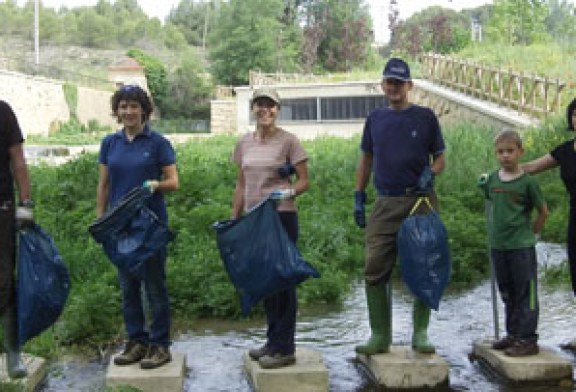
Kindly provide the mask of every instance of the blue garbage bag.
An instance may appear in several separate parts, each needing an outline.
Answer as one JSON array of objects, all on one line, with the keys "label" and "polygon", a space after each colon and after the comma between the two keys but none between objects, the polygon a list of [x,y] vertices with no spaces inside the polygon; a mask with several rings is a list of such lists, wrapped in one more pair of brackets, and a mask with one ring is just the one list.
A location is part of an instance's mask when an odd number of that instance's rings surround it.
[{"label": "blue garbage bag", "polygon": [[165,223],[159,220],[155,213],[147,207],[147,203],[152,193],[146,188],[136,188],[127,194],[117,205],[89,226],[89,231],[95,240],[102,244],[104,250],[110,261],[118,268],[142,280],[145,276],[145,262],[164,249],[169,242],[173,240],[174,236]]},{"label": "blue garbage bag", "polygon": [[[412,293],[431,308],[437,310],[444,290],[449,282],[451,271],[451,260],[449,251],[447,231],[438,214],[434,211],[427,198],[420,198],[414,207],[411,214],[402,222],[397,237],[398,256],[400,261],[402,278]],[[413,213],[422,201],[426,201],[430,209],[430,213],[414,215]]]},{"label": "blue garbage bag", "polygon": [[216,231],[217,244],[226,270],[240,297],[243,316],[247,315],[252,307],[261,300],[275,293],[297,285],[310,277],[320,278],[318,271],[305,260],[296,246],[290,239],[283,227],[277,212],[275,201],[266,199],[247,214],[236,220],[218,221],[212,226]]},{"label": "blue garbage bag", "polygon": [[63,310],[69,293],[70,285],[69,273],[61,258],[53,240],[39,225],[34,224],[18,232],[19,243],[18,247],[17,294],[18,341],[20,346],[24,345],[28,340],[38,335],[55,323]]}]

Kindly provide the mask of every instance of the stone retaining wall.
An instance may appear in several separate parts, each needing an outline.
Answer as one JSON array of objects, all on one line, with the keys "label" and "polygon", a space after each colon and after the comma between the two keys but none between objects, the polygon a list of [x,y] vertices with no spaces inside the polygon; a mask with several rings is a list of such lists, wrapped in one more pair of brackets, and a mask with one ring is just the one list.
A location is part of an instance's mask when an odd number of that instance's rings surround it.
[{"label": "stone retaining wall", "polygon": [[[50,131],[57,128],[58,124],[67,122],[70,118],[70,111],[67,104],[62,86],[64,82],[55,80],[8,71],[0,70],[0,98],[11,105],[17,116],[24,134],[35,134],[48,135]],[[109,92],[83,87],[78,87],[78,95],[77,115],[82,124],[94,119],[102,125],[116,127],[116,120],[111,116],[110,103],[110,98],[112,94],[112,87]]]}]

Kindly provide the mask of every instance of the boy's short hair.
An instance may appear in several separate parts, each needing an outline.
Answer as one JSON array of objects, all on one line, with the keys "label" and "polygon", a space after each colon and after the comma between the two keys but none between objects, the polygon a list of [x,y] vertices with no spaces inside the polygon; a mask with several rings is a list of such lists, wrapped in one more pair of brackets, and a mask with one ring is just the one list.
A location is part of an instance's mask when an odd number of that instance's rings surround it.
[{"label": "boy's short hair", "polygon": [[511,128],[506,128],[508,127],[504,128],[496,135],[494,139],[494,143],[495,145],[501,142],[502,142],[506,141],[516,143],[517,147],[522,148],[522,140],[518,132]]},{"label": "boy's short hair", "polygon": [[[111,97],[111,106],[113,115],[117,117],[119,105],[121,100],[131,101],[135,101],[139,103],[143,110],[142,121],[145,122],[149,120],[153,110],[153,105],[151,99],[145,90],[139,86],[134,84],[122,85]],[[118,120],[119,124],[121,122],[119,118]]]}]

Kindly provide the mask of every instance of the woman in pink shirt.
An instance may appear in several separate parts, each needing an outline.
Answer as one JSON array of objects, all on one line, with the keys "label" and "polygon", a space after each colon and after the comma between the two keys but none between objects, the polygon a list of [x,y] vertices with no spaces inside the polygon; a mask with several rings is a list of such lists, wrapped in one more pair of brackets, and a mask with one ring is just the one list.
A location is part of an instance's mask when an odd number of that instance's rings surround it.
[{"label": "woman in pink shirt", "polygon": [[[280,111],[280,99],[275,89],[263,88],[254,91],[251,101],[251,108],[256,121],[256,128],[254,132],[247,133],[238,140],[233,155],[233,159],[239,167],[238,177],[233,199],[232,217],[236,219],[270,195],[278,201],[278,213],[285,229],[292,241],[296,242],[298,237],[298,219],[295,198],[308,189],[307,155],[296,136],[278,127],[276,121]],[[249,354],[252,359],[258,361],[263,368],[277,368],[295,363],[295,333],[297,306],[296,288],[291,288],[269,296],[264,301],[264,307],[267,319],[267,341],[262,347],[250,350]],[[296,181],[292,181],[291,174],[296,174]]]}]

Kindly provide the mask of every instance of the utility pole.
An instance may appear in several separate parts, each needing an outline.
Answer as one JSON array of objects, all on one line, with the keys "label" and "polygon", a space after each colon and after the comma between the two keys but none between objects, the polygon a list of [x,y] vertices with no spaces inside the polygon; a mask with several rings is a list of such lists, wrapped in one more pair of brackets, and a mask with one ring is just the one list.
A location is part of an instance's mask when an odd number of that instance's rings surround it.
[{"label": "utility pole", "polygon": [[40,62],[39,49],[39,0],[35,0],[34,11],[35,11],[34,16],[34,39],[35,61],[35,65],[37,69],[38,67]]}]

